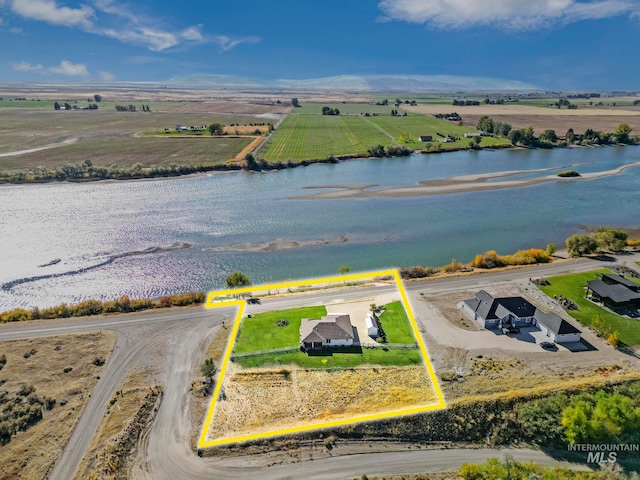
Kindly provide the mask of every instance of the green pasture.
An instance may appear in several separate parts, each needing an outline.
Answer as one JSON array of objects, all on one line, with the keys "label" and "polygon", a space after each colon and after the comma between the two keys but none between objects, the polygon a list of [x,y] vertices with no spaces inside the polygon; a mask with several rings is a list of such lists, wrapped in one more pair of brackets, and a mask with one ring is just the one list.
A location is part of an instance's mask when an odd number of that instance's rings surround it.
[{"label": "green pasture", "polygon": [[640,319],[631,319],[618,315],[595,304],[585,298],[587,281],[598,279],[596,273],[613,273],[607,269],[600,269],[594,271],[564,275],[547,278],[551,285],[538,287],[550,297],[561,295],[575,302],[578,306],[578,310],[568,310],[569,314],[585,325],[589,326],[594,316],[598,315],[602,321],[609,325],[614,330],[618,332],[621,342],[627,345],[633,345],[640,344]]}]

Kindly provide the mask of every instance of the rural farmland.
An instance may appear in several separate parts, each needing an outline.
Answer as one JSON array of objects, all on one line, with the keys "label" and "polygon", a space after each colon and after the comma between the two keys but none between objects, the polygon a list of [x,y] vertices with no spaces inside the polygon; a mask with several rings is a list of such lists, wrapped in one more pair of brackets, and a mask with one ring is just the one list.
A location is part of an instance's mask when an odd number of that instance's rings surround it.
[{"label": "rural farmland", "polygon": [[[474,128],[462,126],[426,115],[412,114],[405,116],[390,116],[393,106],[382,106],[363,104],[336,104],[326,105],[333,109],[339,108],[341,115],[321,115],[322,104],[308,104],[296,110],[286,118],[259,154],[270,162],[295,162],[324,159],[330,156],[353,155],[365,155],[370,148],[379,145],[399,145],[414,149],[452,150],[468,147],[470,140],[461,136],[466,132],[475,132]],[[487,137],[483,137],[481,146],[510,145],[509,140]],[[420,135],[431,135],[435,140],[430,148],[426,142],[417,141]],[[448,135],[461,137],[455,141],[443,143],[437,141]],[[406,143],[400,141],[402,135],[412,140]],[[384,113],[379,114],[384,108]]]}]

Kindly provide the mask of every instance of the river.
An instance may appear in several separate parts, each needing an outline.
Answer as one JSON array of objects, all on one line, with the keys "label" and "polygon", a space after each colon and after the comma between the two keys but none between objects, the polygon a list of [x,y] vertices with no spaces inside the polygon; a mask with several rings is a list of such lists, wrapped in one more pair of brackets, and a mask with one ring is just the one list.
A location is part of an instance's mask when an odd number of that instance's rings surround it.
[{"label": "river", "polygon": [[477,151],[349,161],[262,173],[219,173],[203,176],[143,181],[96,182],[80,184],[60,183],[0,187],[0,310],[18,307],[49,306],[63,302],[74,303],[88,298],[112,299],[124,294],[137,298],[219,288],[230,273],[238,269],[258,283],[336,274],[340,265],[348,265],[355,271],[417,265],[440,265],[452,260],[467,261],[489,248],[505,254],[522,248],[543,247],[551,240],[561,245],[567,236],[578,231],[579,225],[640,227],[640,167],[628,168],[618,175],[584,181],[557,181],[516,188],[440,195],[385,198],[298,199],[324,190],[304,188],[331,185],[376,184],[378,188],[414,185],[419,181],[460,175],[519,170],[557,169],[551,172],[519,173],[514,179],[548,176],[571,165],[581,173],[606,171],[640,160],[640,147],[605,147],[544,150]]}]

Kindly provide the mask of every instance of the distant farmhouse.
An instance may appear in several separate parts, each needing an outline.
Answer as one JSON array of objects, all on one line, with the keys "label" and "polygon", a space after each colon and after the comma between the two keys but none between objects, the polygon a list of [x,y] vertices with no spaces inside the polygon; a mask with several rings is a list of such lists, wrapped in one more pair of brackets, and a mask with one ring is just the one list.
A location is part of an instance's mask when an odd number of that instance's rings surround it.
[{"label": "distant farmhouse", "polygon": [[349,315],[337,313],[324,316],[320,320],[310,319],[302,319],[300,330],[300,344],[306,351],[332,347],[354,346],[355,336],[354,329]]},{"label": "distant farmhouse", "polygon": [[419,137],[419,141],[422,142],[431,142],[433,141],[433,137],[430,135],[420,135]]},{"label": "distant farmhouse", "polygon": [[605,306],[615,311],[634,310],[640,309],[640,285],[621,276],[613,274],[596,274],[601,279],[589,281],[587,285],[587,297],[591,297],[592,300],[600,302]]},{"label": "distant farmhouse", "polygon": [[479,290],[472,299],[464,300],[460,305],[465,313],[484,328],[491,329],[498,329],[508,326],[531,326],[539,329],[554,342],[561,343],[578,342],[581,338],[581,331],[554,313],[546,313],[536,307],[522,297],[509,297],[495,298],[484,290]]}]

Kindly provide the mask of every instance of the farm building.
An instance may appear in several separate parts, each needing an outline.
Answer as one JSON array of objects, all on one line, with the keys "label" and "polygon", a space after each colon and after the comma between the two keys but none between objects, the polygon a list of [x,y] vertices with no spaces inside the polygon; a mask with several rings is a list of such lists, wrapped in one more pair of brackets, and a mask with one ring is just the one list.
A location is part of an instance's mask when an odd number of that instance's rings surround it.
[{"label": "farm building", "polygon": [[319,320],[313,319],[302,319],[300,330],[300,344],[306,350],[315,350],[330,347],[354,346],[355,333],[349,314],[327,314]]},{"label": "farm building", "polygon": [[433,141],[433,137],[430,135],[423,135],[419,136],[419,141],[422,142],[429,142]]},{"label": "farm building", "polygon": [[378,337],[379,332],[376,320],[373,318],[371,314],[367,314],[365,318],[365,324],[368,336],[374,338]]},{"label": "farm building", "polygon": [[529,326],[536,327],[552,340],[557,343],[578,342],[581,337],[581,332],[567,321],[553,313],[546,313],[539,309],[522,297],[510,297],[496,298],[481,289],[472,299],[464,300],[460,305],[463,311],[483,327],[489,329],[498,329],[508,325],[519,326]]}]

